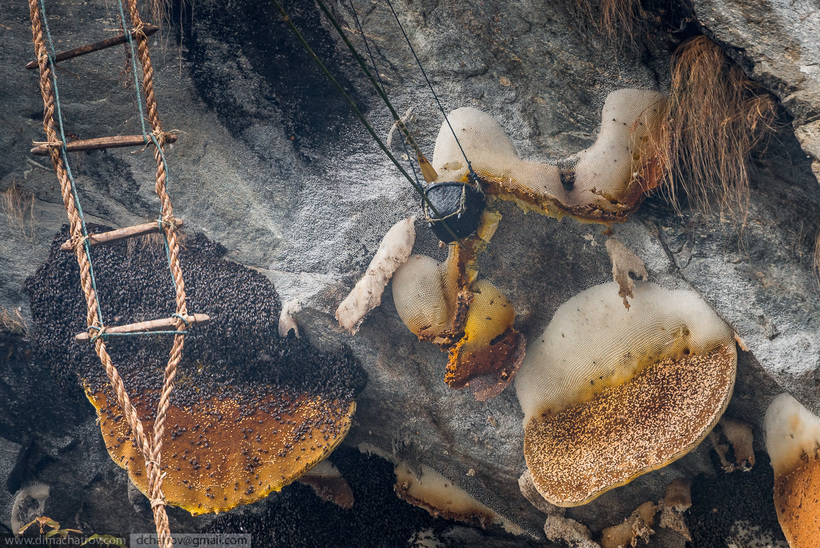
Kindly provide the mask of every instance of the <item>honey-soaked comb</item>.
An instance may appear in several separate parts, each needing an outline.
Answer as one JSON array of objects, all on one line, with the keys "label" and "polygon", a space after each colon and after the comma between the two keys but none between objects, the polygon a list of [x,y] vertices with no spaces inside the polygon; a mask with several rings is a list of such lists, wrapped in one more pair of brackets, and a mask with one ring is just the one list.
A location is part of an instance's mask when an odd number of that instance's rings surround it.
[{"label": "honey-soaked comb", "polygon": [[[188,235],[180,252],[190,313],[208,313],[211,323],[195,327],[187,334],[170,401],[162,447],[163,490],[169,502],[197,513],[226,510],[238,504],[252,502],[292,481],[331,451],[346,434],[355,405],[353,397],[366,383],[366,375],[347,348],[320,352],[307,340],[278,336],[279,300],[274,287],[263,274],[223,258],[224,248],[200,235]],[[130,478],[145,491],[145,470],[91,343],[74,341],[74,335],[86,330],[86,307],[75,257],[58,249],[67,236],[66,228],[55,238],[48,261],[26,282],[34,323],[35,359],[50,366],[61,384],[74,386],[79,381],[98,411],[103,436],[113,460],[127,465]],[[106,325],[125,324],[168,316],[175,309],[174,294],[162,241],[134,240],[95,247],[92,252],[98,295]],[[153,334],[109,338],[106,345],[147,433],[151,432],[173,336]],[[90,232],[104,232],[108,228],[89,224]]]},{"label": "honey-soaked comb", "polygon": [[[472,285],[473,297],[464,322],[464,337],[452,348],[445,380],[451,388],[462,388],[470,384],[474,389],[477,399],[483,400],[498,394],[513,378],[523,356],[523,337],[512,328],[515,317],[514,306],[490,281],[479,279]],[[477,377],[488,377],[480,381],[472,380]],[[489,389],[485,396],[480,395]]]},{"label": "honey-soaked comb", "polygon": [[[227,511],[241,504],[252,503],[289,484],[323,459],[340,443],[349,430],[356,403],[344,404],[316,396],[294,395],[282,390],[257,391],[257,401],[244,401],[240,398],[211,396],[192,408],[171,406],[166,417],[166,433],[163,439],[161,470],[166,474],[161,488],[168,504],[184,508],[194,515]],[[149,490],[143,455],[132,441],[129,428],[117,405],[112,406],[106,392],[93,392],[87,388],[86,395],[97,410],[104,441],[112,459],[128,471],[131,480],[144,494]],[[139,393],[131,400],[141,417],[151,416],[152,411]],[[153,429],[153,421],[143,421],[145,429]]]},{"label": "honey-soaked comb", "polygon": [[820,546],[820,417],[815,416],[790,395],[784,393],[775,398],[767,410],[764,422],[767,449],[775,475],[774,500],[777,516],[784,534],[792,548],[812,548]]},{"label": "honey-soaked comb", "polygon": [[736,373],[736,349],[732,331],[694,291],[670,291],[649,283],[636,283],[630,309],[624,308],[615,282],[589,288],[558,308],[546,331],[531,344],[514,384],[525,416],[525,458],[536,488],[545,499],[558,506],[583,505],[609,489],[627,483],[637,476],[666,465],[694,448],[719,420],[732,394]]},{"label": "honey-soaked comb", "polygon": [[[469,107],[458,109],[449,114],[449,120],[474,170],[483,179],[485,192],[515,201],[526,210],[533,210],[557,217],[568,215],[587,220],[604,222],[622,220],[638,206],[645,192],[657,184],[656,175],[651,169],[652,159],[646,157],[650,147],[650,134],[660,121],[664,112],[665,96],[654,91],[623,89],[610,93],[603,108],[601,127],[596,142],[589,148],[562,161],[572,166],[561,170],[554,165],[520,159],[504,129],[491,115]],[[432,164],[439,174],[438,181],[464,181],[469,171],[450,129],[445,123],[438,135]]]},{"label": "honey-soaked comb", "polygon": [[472,287],[473,297],[467,315],[464,327],[465,336],[464,351],[468,352],[473,348],[481,346],[489,346],[492,341],[512,326],[515,316],[515,312],[512,304],[489,280],[481,279],[475,282]]},{"label": "honey-soaked comb", "polygon": [[449,358],[444,380],[450,388],[461,389],[470,386],[479,402],[496,396],[512,381],[524,355],[525,339],[512,327],[515,316],[514,307],[498,289],[487,280],[478,280],[470,284],[463,279],[463,259],[457,247],[453,246],[447,261],[441,264],[429,257],[418,255],[411,256],[395,273],[393,279],[393,297],[398,314],[407,327],[421,339],[431,340],[443,349],[449,350]]},{"label": "honey-soaked comb", "polygon": [[454,312],[451,305],[455,295],[448,297],[442,273],[442,267],[435,259],[422,255],[413,255],[394,274],[392,282],[393,299],[399,316],[410,331],[421,338],[429,339],[441,334],[451,326]]}]

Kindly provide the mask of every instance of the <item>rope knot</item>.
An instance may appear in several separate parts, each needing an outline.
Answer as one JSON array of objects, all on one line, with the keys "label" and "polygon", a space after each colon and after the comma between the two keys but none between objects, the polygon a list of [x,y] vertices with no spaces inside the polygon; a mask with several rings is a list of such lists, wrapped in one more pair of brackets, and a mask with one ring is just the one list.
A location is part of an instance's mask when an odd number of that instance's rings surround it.
[{"label": "rope knot", "polygon": [[[107,328],[106,326],[102,326],[97,323],[88,326],[89,338],[90,342],[94,342],[98,339],[106,336],[106,332]],[[92,331],[96,331],[93,334]]]},{"label": "rope knot", "polygon": [[[190,325],[191,320],[190,316],[179,314],[181,313],[173,313],[172,316],[178,318],[184,326],[184,329],[187,329]],[[183,331],[178,321],[177,328],[178,331]]]},{"label": "rope knot", "polygon": [[70,242],[71,240],[71,247],[75,252],[86,244],[90,237],[90,236],[86,235],[81,236],[72,236]]},{"label": "rope knot", "polygon": [[147,37],[144,31],[145,26],[144,22],[140,20],[134,28],[132,32],[137,39],[146,39]]},{"label": "rope knot", "polygon": [[151,134],[154,140],[159,147],[163,146],[166,141],[166,133],[160,128],[155,128]]},{"label": "rope knot", "polygon": [[162,215],[157,219],[157,223],[161,232],[165,227],[171,232],[175,232],[178,227],[178,223],[177,219],[172,216],[168,216]]}]

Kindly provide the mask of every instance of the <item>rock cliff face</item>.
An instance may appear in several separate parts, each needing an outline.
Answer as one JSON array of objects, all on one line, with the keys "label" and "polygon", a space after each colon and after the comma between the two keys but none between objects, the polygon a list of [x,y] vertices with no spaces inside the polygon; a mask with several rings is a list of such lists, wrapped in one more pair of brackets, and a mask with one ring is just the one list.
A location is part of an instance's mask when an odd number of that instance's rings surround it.
[{"label": "rock cliff face", "polygon": [[808,1],[788,2],[775,1],[765,2],[729,2],[696,0],[693,5],[698,18],[713,37],[737,50],[736,58],[746,66],[755,79],[765,84],[781,100],[784,107],[794,118],[793,125],[795,135],[812,163],[815,174],[820,173],[820,124],[818,108],[820,101],[820,45],[816,39],[820,26],[816,3]]},{"label": "rock cliff face", "polygon": [[[545,517],[520,495],[517,479],[524,469],[522,414],[512,389],[483,404],[468,393],[448,390],[443,380],[446,355],[412,335],[399,320],[389,292],[353,338],[339,331],[331,313],[365,269],[390,225],[419,211],[417,195],[376,146],[282,22],[273,5],[262,0],[236,0],[228,5],[208,0],[174,7],[173,24],[151,42],[160,115],[166,130],[180,129],[179,141],[168,149],[171,197],[187,231],[202,232],[228,249],[228,258],[265,273],[283,300],[300,299],[299,326],[313,344],[330,349],[347,344],[369,374],[346,445],[370,444],[415,466],[428,465],[519,526],[540,542]],[[786,390],[815,412],[820,411],[820,293],[812,269],[814,242],[820,226],[820,187],[817,180],[820,151],[820,11],[810,2],[696,0],[690,8],[663,10],[649,1],[631,37],[606,38],[579,13],[574,0],[464,3],[451,1],[403,0],[394,4],[447,111],[469,105],[489,112],[501,122],[523,158],[543,161],[565,157],[594,142],[604,98],[613,89],[629,87],[666,91],[672,50],[686,37],[703,33],[719,42],[746,71],[781,100],[785,125],[754,161],[748,217],[743,224],[685,208],[680,216],[660,197],[651,197],[614,233],[645,261],[651,280],[670,288],[694,288],[734,328],[749,349],[739,356],[737,385],[726,415],[751,423],[760,450],[762,415],[773,396]],[[40,364],[30,362],[20,334],[4,333],[0,393],[0,506],[9,504],[17,490],[36,481],[53,485],[47,514],[100,531],[151,530],[149,513],[136,514],[126,498],[126,476],[109,461],[80,390],[62,391]],[[21,68],[33,55],[27,9],[23,3],[0,0],[4,15],[0,71],[0,189],[24,205],[21,216],[6,206],[0,214],[0,306],[31,323],[23,282],[47,258],[52,237],[65,221],[56,178],[47,160],[29,156],[30,142],[42,140],[42,104],[35,74]],[[556,309],[574,294],[612,277],[600,227],[526,213],[505,202],[498,232],[479,262],[480,272],[506,294],[517,310],[516,329],[528,337],[540,334]],[[68,61],[58,73],[67,129],[79,139],[140,132],[132,84],[121,48]],[[112,150],[71,154],[88,220],[126,227],[156,216],[151,153]],[[442,118],[385,4],[354,1],[390,97],[400,112],[414,106],[413,130],[429,156]],[[641,503],[662,498],[665,486],[675,478],[716,473],[708,441],[684,459],[568,512],[595,532],[622,521]],[[392,120],[315,4],[301,0],[288,6],[292,19],[364,110],[377,132],[386,137]],[[95,0],[83,3],[47,2],[57,47],[66,49],[107,37],[119,23],[110,3]],[[419,223],[415,252],[445,258],[434,237]],[[180,531],[204,526],[208,519],[173,513]],[[682,546],[683,538],[663,531],[652,541],[655,546]],[[349,5],[332,6],[347,28],[356,28]],[[739,525],[726,517],[724,539]],[[755,524],[755,514],[737,518]]]}]

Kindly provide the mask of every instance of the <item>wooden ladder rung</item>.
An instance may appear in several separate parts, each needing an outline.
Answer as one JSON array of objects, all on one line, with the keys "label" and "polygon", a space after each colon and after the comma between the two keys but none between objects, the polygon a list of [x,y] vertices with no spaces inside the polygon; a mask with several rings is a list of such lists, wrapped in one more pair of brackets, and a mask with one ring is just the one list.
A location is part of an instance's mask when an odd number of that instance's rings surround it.
[{"label": "wooden ladder rung", "polygon": [[[89,245],[96,245],[113,242],[132,237],[159,232],[159,226],[157,222],[152,222],[114,230],[107,232],[89,235],[88,240]],[[71,251],[73,247],[71,238],[61,245],[60,249],[63,251]],[[174,224],[178,227],[182,226],[183,222],[181,219],[175,219]]]},{"label": "wooden ladder rung", "polygon": [[[58,53],[55,58],[55,63],[90,53],[127,42],[127,37],[124,33],[116,36],[90,44]],[[158,31],[158,27],[153,25],[145,25],[142,30],[146,36],[150,36],[154,34]],[[38,67],[37,60],[26,63],[26,69],[33,69]],[[132,38],[135,38],[135,33],[133,30],[130,34]]]},{"label": "wooden ladder rung", "polygon": [[[124,135],[122,136],[113,136],[82,140],[73,141],[66,143],[66,151],[71,152],[89,150],[96,150],[132,146],[144,146],[146,143],[143,135]],[[40,143],[33,147],[30,151],[33,155],[43,156],[48,155],[50,148],[62,146],[62,142],[58,141],[53,143]],[[177,135],[170,133],[164,133],[164,143],[173,143],[177,141]],[[153,142],[149,140],[149,145]]]},{"label": "wooden ladder rung", "polygon": [[[176,329],[176,324],[179,318],[173,317],[141,322],[119,326],[113,326],[106,328],[105,333],[110,334],[117,334],[159,331]],[[189,326],[200,325],[208,323],[211,318],[206,314],[195,314],[187,316]],[[86,332],[75,335],[75,340],[80,341],[90,340],[91,336]]]}]

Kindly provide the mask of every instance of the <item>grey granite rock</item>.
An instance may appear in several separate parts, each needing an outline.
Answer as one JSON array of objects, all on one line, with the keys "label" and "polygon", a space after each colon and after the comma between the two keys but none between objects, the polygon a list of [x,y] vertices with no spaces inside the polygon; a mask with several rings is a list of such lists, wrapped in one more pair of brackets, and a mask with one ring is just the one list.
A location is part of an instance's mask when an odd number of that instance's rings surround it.
[{"label": "grey granite rock", "polygon": [[[778,96],[793,117],[795,134],[805,152],[812,161],[814,170],[820,181],[820,68],[820,10],[816,1],[810,0],[767,0],[759,1],[695,0],[693,3],[698,19],[715,38],[735,49],[735,57],[745,63],[753,77]],[[803,164],[802,158],[796,161]]]},{"label": "grey granite rock", "polygon": [[[228,248],[231,259],[263,271],[275,284],[283,302],[298,297],[305,307],[297,317],[305,335],[318,345],[349,345],[368,371],[369,383],[361,397],[348,444],[371,443],[413,464],[428,464],[534,535],[540,535],[545,518],[519,494],[517,479],[524,467],[522,415],[512,389],[483,404],[467,393],[450,391],[443,382],[446,354],[412,336],[397,317],[389,290],[354,338],[336,329],[332,312],[366,267],[391,224],[418,211],[418,197],[377,148],[281,22],[272,5],[261,0],[236,0],[230,9],[210,0],[197,3],[195,12],[175,13],[175,27],[151,41],[159,108],[165,128],[181,130],[179,142],[168,149],[171,197],[188,231],[201,231]],[[818,88],[816,18],[809,3],[696,0],[699,21],[727,47],[741,48],[751,74],[780,97],[796,124],[757,162],[748,219],[742,229],[715,216],[678,215],[657,196],[646,201],[628,223],[614,227],[615,234],[646,262],[651,280],[669,287],[694,287],[734,327],[750,348],[739,360],[739,379],[728,414],[750,422],[760,444],[762,413],[771,397],[786,389],[815,411],[820,411],[820,304],[811,266],[813,239],[820,227],[820,190],[803,155],[817,153]],[[592,144],[600,121],[600,109],[608,92],[624,86],[663,90],[667,83],[670,52],[682,37],[654,19],[643,25],[633,47],[619,48],[587,28],[568,2],[464,2],[396,1],[397,10],[447,110],[470,105],[495,114],[524,158],[546,160],[560,158]],[[40,98],[35,76],[19,68],[33,56],[25,4],[0,0],[4,21],[0,62],[0,121],[11,130],[0,134],[0,191],[16,185],[35,195],[34,222],[27,235],[0,213],[0,306],[28,313],[21,282],[45,260],[50,239],[64,221],[59,190],[46,158],[29,159],[29,141],[42,139]],[[601,227],[525,213],[505,202],[500,229],[479,262],[480,272],[508,296],[517,310],[516,327],[529,338],[540,334],[557,307],[577,292],[611,277]],[[144,515],[132,518],[124,476],[110,461],[75,393],[72,414],[56,413],[52,422],[75,442],[60,450],[58,433],[14,412],[0,435],[22,445],[33,434],[57,463],[31,473],[31,480],[58,482],[67,505],[86,501],[79,519],[88,522],[106,505],[133,528],[147,528]],[[120,48],[71,61],[58,73],[68,126],[80,138],[140,131],[132,91]],[[112,151],[72,154],[85,212],[95,222],[124,226],[156,216],[151,152]],[[380,3],[355,1],[390,96],[399,111],[415,106],[414,130],[429,155],[442,119],[386,7]],[[673,465],[643,477],[568,514],[596,532],[625,518],[642,502],[661,499],[666,484],[675,478],[713,472],[707,443]],[[291,6],[293,20],[353,94],[380,135],[386,136],[392,121],[312,1]],[[77,4],[48,3],[60,48],[106,37],[118,23],[104,1]],[[444,258],[431,234],[420,224],[416,252]],[[27,388],[12,386],[20,406],[46,373],[32,366]],[[347,6],[332,5],[347,27],[356,27]],[[660,535],[655,546],[679,546],[679,537]],[[53,479],[75,466],[76,480]],[[196,525],[177,515],[182,528]],[[44,416],[55,397],[42,404]]]}]

